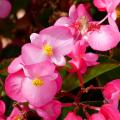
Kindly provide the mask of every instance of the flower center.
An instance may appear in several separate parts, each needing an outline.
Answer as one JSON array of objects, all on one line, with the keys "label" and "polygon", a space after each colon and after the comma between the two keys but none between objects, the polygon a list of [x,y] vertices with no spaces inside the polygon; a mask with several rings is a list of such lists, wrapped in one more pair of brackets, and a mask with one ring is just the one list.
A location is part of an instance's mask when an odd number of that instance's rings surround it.
[{"label": "flower center", "polygon": [[94,31],[98,29],[100,29],[100,25],[96,23],[89,23],[88,29],[88,33],[90,31]]},{"label": "flower center", "polygon": [[88,20],[86,16],[81,16],[83,17],[78,18],[74,24],[75,25],[73,25],[76,30],[80,31],[81,34],[83,34],[87,31],[88,27]]},{"label": "flower center", "polygon": [[44,83],[44,81],[40,79],[37,78],[32,80],[32,83],[35,87],[39,87],[43,85]]},{"label": "flower center", "polygon": [[49,56],[52,56],[53,54],[53,49],[51,45],[47,44],[45,44],[43,48],[44,53]]}]

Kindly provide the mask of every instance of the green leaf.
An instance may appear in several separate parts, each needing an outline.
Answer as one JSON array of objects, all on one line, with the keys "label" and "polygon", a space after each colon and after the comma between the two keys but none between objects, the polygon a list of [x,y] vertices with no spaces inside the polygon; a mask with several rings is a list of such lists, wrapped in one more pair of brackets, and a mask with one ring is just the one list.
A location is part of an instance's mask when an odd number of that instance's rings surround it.
[{"label": "green leaf", "polygon": [[116,79],[120,78],[120,67],[119,67],[115,69],[107,72],[97,77],[97,80],[99,84],[99,86],[103,86],[107,83],[115,79]]},{"label": "green leaf", "polygon": [[86,83],[93,79],[93,78],[97,78],[96,77],[101,75],[105,73],[106,72],[113,70],[119,67],[120,66],[116,63],[102,63],[98,65],[94,67],[93,67],[87,71],[87,72],[83,77],[85,83]]},{"label": "green leaf", "polygon": [[71,74],[67,75],[67,76],[63,78],[63,86],[62,84],[63,90],[65,90],[70,91],[78,87],[79,87],[80,84],[79,83],[78,77],[77,76],[73,74]]}]

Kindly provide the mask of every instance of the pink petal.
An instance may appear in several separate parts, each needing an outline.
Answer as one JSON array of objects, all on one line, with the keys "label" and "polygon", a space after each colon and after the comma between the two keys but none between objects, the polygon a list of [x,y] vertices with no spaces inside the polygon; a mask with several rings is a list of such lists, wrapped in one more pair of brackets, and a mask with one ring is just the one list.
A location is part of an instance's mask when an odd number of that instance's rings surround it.
[{"label": "pink petal", "polygon": [[87,47],[85,42],[83,43],[81,43],[81,39],[80,41],[76,42],[75,47],[73,50],[73,52],[74,56],[83,57],[85,53],[86,49],[86,47]]},{"label": "pink petal", "polygon": [[42,77],[40,76],[52,75],[54,73],[55,69],[55,65],[51,63],[48,61],[44,61],[36,64],[30,65],[28,65],[24,66],[27,71],[30,75],[31,76],[35,77],[34,76]]},{"label": "pink petal", "polygon": [[4,114],[5,112],[6,107],[4,102],[1,100],[0,101],[0,115]]},{"label": "pink petal", "polygon": [[120,0],[110,0],[109,2],[108,0],[106,7],[107,5],[107,9],[108,13],[113,13],[111,12],[115,11],[116,7],[119,5],[120,1]]},{"label": "pink petal", "polygon": [[88,42],[91,48],[95,49],[93,50],[105,51],[109,50],[117,46],[117,45],[119,41],[119,34],[115,31],[114,30],[110,25],[104,25],[102,26],[101,26],[100,30],[98,30],[91,32],[88,36]]},{"label": "pink petal", "polygon": [[68,17],[62,17],[60,18],[56,21],[54,25],[57,26],[66,26],[67,27],[71,25],[74,21],[73,21]]},{"label": "pink petal", "polygon": [[51,75],[41,76],[42,79],[52,81],[50,80],[55,80],[58,76],[58,74],[53,72],[54,73],[49,74]]},{"label": "pink petal", "polygon": [[[54,81],[44,80],[44,84],[41,86],[35,86],[32,84],[32,80],[31,80],[27,78],[26,78],[23,83],[22,90],[22,92],[25,98],[28,100],[30,104],[36,107],[40,107],[46,104],[51,101],[54,97],[57,91],[57,88],[56,81]],[[30,91],[32,92],[27,92]]]},{"label": "pink petal", "polygon": [[85,7],[84,4],[80,4],[77,8],[78,17],[86,16],[88,19],[88,20],[92,20],[91,16],[90,16]]},{"label": "pink petal", "polygon": [[117,108],[116,110],[112,104],[106,104],[102,106],[100,110],[100,112],[104,115],[106,119],[111,120],[120,120],[120,114]]},{"label": "pink petal", "polygon": [[105,0],[95,0],[93,1],[95,6],[101,11],[105,11],[106,9],[106,5]]},{"label": "pink petal", "polygon": [[27,65],[31,64],[38,63],[47,59],[47,55],[46,57],[45,55],[41,49],[36,46],[32,44],[28,43],[29,44],[25,44],[22,48],[22,58],[23,62]]},{"label": "pink petal", "polygon": [[54,48],[54,54],[59,55],[60,56],[69,54],[73,49],[73,40],[71,39],[67,40],[64,40],[58,41],[55,47]]},{"label": "pink petal", "polygon": [[74,112],[69,112],[65,118],[64,120],[82,120],[81,116],[76,115]]},{"label": "pink petal", "polygon": [[84,74],[85,73],[87,69],[87,65],[85,61],[82,59],[80,59],[80,63],[78,72],[78,76],[79,78],[79,74]]},{"label": "pink petal", "polygon": [[56,81],[57,85],[57,91],[59,91],[62,87],[62,78],[60,74],[58,73],[57,72],[58,75],[55,81]]},{"label": "pink petal", "polygon": [[37,110],[38,115],[43,118],[45,119],[43,120],[56,120],[59,115],[60,115],[61,111],[61,103],[59,101],[55,100],[53,100],[53,101],[38,109]]},{"label": "pink petal", "polygon": [[69,62],[72,67],[72,69],[70,69],[70,72],[75,72],[79,69],[80,63],[79,59],[77,58],[73,58],[73,59],[69,61]]},{"label": "pink petal", "polygon": [[43,44],[43,40],[42,42],[40,35],[36,33],[32,33],[30,36],[31,43],[40,48],[42,48]]},{"label": "pink petal", "polygon": [[109,23],[118,34],[119,30],[114,18],[112,16],[108,16],[108,21]]},{"label": "pink petal", "polygon": [[72,5],[69,10],[69,15],[70,19],[73,19],[74,21],[78,18],[76,6],[74,5]]},{"label": "pink petal", "polygon": [[52,56],[51,58],[52,62],[59,66],[64,66],[66,63],[65,57],[61,56],[59,56],[55,55],[57,56]]},{"label": "pink petal", "polygon": [[102,115],[104,114],[98,113],[94,113],[96,114],[92,114],[89,118],[89,120],[106,120],[106,118]]},{"label": "pink petal", "polygon": [[6,18],[9,14],[11,10],[12,7],[10,2],[7,0],[0,0],[0,18]]},{"label": "pink petal", "polygon": [[40,32],[41,39],[45,41],[52,46],[53,46],[53,48],[56,46],[58,46],[60,41],[62,42],[63,41],[64,42],[65,41],[69,42],[67,41],[73,41],[73,37],[69,29],[69,28],[62,26],[52,26],[50,27],[49,27],[45,29]]},{"label": "pink petal", "polygon": [[95,61],[99,60],[98,59],[98,55],[93,53],[87,53],[85,54],[83,59],[86,61],[87,65],[87,66],[91,66],[96,65],[99,63]]},{"label": "pink petal", "polygon": [[118,103],[120,92],[120,79],[116,79],[108,83],[104,86],[103,94],[106,100],[110,103],[114,104],[115,107],[116,105],[116,109],[118,107]]},{"label": "pink petal", "polygon": [[21,69],[22,69],[21,63],[22,65],[23,63],[21,56],[20,54],[20,56],[14,59],[8,67],[8,71],[9,73],[13,73],[19,71]]},{"label": "pink petal", "polygon": [[7,78],[5,82],[5,89],[6,93],[10,98],[19,102],[26,102],[26,99],[24,98],[22,93],[21,92],[22,86],[22,82],[23,82],[25,77],[22,71],[18,71],[18,72],[10,74]]}]

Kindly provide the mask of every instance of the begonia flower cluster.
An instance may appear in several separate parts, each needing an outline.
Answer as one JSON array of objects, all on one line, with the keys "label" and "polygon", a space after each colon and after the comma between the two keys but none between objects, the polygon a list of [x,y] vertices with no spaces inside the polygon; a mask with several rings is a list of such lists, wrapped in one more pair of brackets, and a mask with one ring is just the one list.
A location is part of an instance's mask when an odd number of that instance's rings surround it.
[{"label": "begonia flower cluster", "polygon": [[[38,33],[32,33],[30,36],[30,43],[24,44],[21,49],[21,54],[17,58],[16,57],[8,67],[8,75],[5,81],[5,91],[8,96],[14,101],[15,101],[20,105],[15,105],[10,115],[5,117],[5,103],[0,99],[0,120],[25,120],[26,113],[31,110],[36,112],[43,120],[56,120],[61,115],[61,111],[64,106],[63,103],[58,100],[56,96],[61,90],[62,88],[63,79],[59,71],[60,68],[66,67],[66,63],[70,65],[70,68],[66,70],[70,73],[75,74],[77,73],[79,80],[82,75],[86,73],[88,67],[96,66],[101,63],[98,62],[99,55],[95,51],[100,51],[104,52],[116,47],[120,40],[120,34],[117,25],[115,21],[117,17],[115,10],[119,4],[120,0],[94,0],[94,5],[101,11],[106,11],[107,15],[100,21],[94,21],[92,17],[86,8],[84,4],[72,5],[69,10],[69,15],[66,17],[62,17],[57,20],[54,25],[49,27],[42,30]],[[89,120],[120,120],[120,113],[118,109],[119,98],[120,94],[120,79],[116,79],[106,84],[102,92],[105,99],[105,103],[100,107],[95,109],[97,112],[86,117]],[[70,111],[63,120],[85,120],[82,116],[78,115],[76,111]],[[108,24],[103,24],[103,22],[108,19]],[[2,17],[6,16],[9,13],[4,13],[4,15],[0,15]],[[91,48],[93,52],[86,51]],[[8,3],[8,8],[11,8]],[[8,2],[7,0],[3,1]],[[80,84],[84,84],[84,82]],[[1,6],[1,0],[0,3]]]}]

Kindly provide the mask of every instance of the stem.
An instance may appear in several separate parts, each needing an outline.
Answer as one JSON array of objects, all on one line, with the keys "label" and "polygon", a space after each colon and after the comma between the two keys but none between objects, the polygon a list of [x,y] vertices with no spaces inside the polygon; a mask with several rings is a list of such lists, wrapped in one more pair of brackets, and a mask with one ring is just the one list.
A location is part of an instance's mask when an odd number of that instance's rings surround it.
[{"label": "stem", "polygon": [[103,87],[95,87],[92,85],[90,85],[90,86],[86,88],[87,93],[89,90],[103,90],[105,88]]},{"label": "stem", "polygon": [[100,24],[104,22],[108,17],[108,15],[107,15],[97,24]]},{"label": "stem", "polygon": [[88,120],[90,116],[90,115],[87,111],[85,106],[84,108],[83,106],[83,112],[84,112],[86,117],[87,117]]},{"label": "stem", "polygon": [[60,94],[63,98],[65,96],[75,99],[76,97],[76,96],[68,92],[60,91]]},{"label": "stem", "polygon": [[81,73],[79,72],[77,72],[78,77],[80,82],[80,87],[83,88],[84,88],[84,81]]},{"label": "stem", "polygon": [[75,105],[72,103],[62,103],[62,107],[70,107]]},{"label": "stem", "polygon": [[75,100],[74,98],[75,102],[79,103],[80,99],[85,92],[86,94],[86,89],[85,88],[81,88],[77,95],[76,96]]},{"label": "stem", "polygon": [[101,109],[98,107],[92,106],[87,104],[79,103],[73,102],[75,103],[62,103],[62,107],[66,107],[77,106],[87,109],[88,107],[90,109],[99,111]]},{"label": "stem", "polygon": [[88,108],[94,110],[98,110],[99,112],[100,108],[98,107],[92,106],[87,104],[79,103],[79,106],[86,108]]},{"label": "stem", "polygon": [[19,103],[18,102],[14,102],[16,103],[13,103],[13,107],[17,107],[21,112],[22,110],[22,109]]}]

